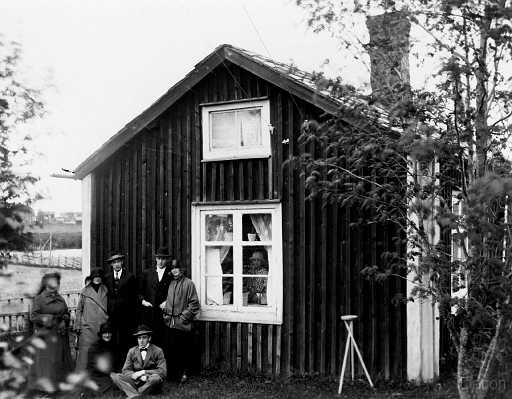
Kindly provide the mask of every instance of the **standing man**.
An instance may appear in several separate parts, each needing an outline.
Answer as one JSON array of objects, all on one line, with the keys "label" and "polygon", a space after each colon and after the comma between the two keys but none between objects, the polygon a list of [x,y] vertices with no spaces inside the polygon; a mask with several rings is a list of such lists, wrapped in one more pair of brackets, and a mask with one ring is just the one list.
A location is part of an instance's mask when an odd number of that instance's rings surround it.
[{"label": "standing man", "polygon": [[167,344],[169,352],[172,354],[172,360],[168,365],[168,378],[177,381],[184,382],[187,378],[186,373],[190,364],[190,355],[192,343],[192,328],[193,320],[199,312],[200,306],[195,286],[191,280],[184,276],[184,271],[175,259],[171,267],[171,272],[173,279],[169,286],[166,302],[163,305],[165,323],[168,327],[167,336]]},{"label": "standing man", "polygon": [[116,351],[115,356],[116,362],[114,369],[119,370],[125,357],[127,352],[131,345],[131,335],[135,329],[134,319],[134,312],[136,308],[136,281],[134,276],[123,267],[123,262],[126,256],[119,254],[113,254],[107,261],[111,269],[109,273],[105,276],[105,283],[108,289],[108,310],[109,320],[112,326],[113,332],[113,343]]},{"label": "standing man", "polygon": [[169,285],[173,278],[168,266],[171,257],[168,248],[162,246],[155,254],[156,267],[152,267],[145,270],[138,279],[138,298],[141,315],[141,322],[152,327],[153,331],[152,342],[158,346],[164,347],[164,338],[166,328],[163,319],[162,308],[166,301]]},{"label": "standing man", "polygon": [[137,339],[138,345],[131,348],[128,353],[121,373],[112,373],[111,376],[113,382],[126,394],[129,399],[147,394],[153,393],[160,388],[166,376],[167,371],[165,358],[161,348],[151,343],[151,336],[152,332],[146,325],[140,325],[134,335]]}]

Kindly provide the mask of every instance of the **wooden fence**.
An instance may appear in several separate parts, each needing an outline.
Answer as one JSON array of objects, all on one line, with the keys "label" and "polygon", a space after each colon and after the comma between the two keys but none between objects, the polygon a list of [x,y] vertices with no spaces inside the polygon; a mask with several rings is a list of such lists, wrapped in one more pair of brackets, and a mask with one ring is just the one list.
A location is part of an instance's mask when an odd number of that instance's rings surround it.
[{"label": "wooden fence", "polygon": [[25,253],[23,254],[18,254],[13,256],[9,259],[9,263],[13,264],[29,266],[45,267],[60,268],[72,269],[76,269],[80,270],[82,265],[81,257],[72,256],[54,256],[50,257],[36,254]]},{"label": "wooden fence", "polygon": [[[29,316],[33,297],[21,297],[19,298],[0,299],[0,302],[8,302],[13,307],[13,311],[16,306],[18,311],[0,313],[0,327],[2,327],[3,333],[6,334],[13,335],[22,334],[30,331],[30,325]],[[80,293],[76,291],[68,292],[61,293],[67,304],[70,311],[71,321],[69,326],[73,328],[76,314],[76,310]],[[18,310],[20,305],[24,307],[23,311]]]}]

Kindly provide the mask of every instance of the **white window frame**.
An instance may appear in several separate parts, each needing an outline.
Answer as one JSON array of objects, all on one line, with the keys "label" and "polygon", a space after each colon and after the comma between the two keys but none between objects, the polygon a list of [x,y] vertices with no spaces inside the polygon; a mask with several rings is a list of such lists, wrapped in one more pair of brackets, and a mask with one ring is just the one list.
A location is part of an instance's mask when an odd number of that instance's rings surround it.
[{"label": "white window frame", "polygon": [[[207,105],[202,105],[202,130],[203,152],[203,161],[214,161],[236,159],[265,158],[271,156],[271,142],[270,135],[271,131],[270,116],[270,109],[269,100],[255,100],[253,101],[245,101],[237,103],[231,103]],[[233,111],[245,109],[253,109],[260,108],[261,112],[261,135],[262,145],[258,147],[246,148],[240,146],[224,149],[211,150],[211,114],[215,112],[226,111]]]},{"label": "white window frame", "polygon": [[[283,294],[282,228],[282,212],[280,203],[233,205],[192,205],[192,279],[196,286],[201,306],[199,320],[255,323],[270,324],[282,324]],[[234,278],[233,305],[206,305],[205,269],[203,264],[204,254],[204,225],[205,215],[210,213],[223,214],[233,213],[233,270]],[[242,241],[242,214],[248,213],[266,213],[272,215],[272,262],[269,258],[268,284],[267,289],[267,306],[244,306],[235,299],[238,295],[234,292],[239,287],[241,296],[242,277],[241,250],[244,246],[255,246],[262,245],[262,241]],[[209,242],[208,245],[217,245],[228,244],[227,242]]]}]

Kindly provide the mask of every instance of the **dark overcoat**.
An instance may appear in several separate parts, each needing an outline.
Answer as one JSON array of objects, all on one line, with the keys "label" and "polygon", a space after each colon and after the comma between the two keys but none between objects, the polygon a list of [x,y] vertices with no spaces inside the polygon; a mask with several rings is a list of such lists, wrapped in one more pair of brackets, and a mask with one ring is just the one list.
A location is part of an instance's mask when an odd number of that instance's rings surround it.
[{"label": "dark overcoat", "polygon": [[[104,282],[108,289],[108,310],[109,322],[111,323],[113,331],[113,342],[116,348],[115,358],[117,362],[122,361],[118,359],[124,359],[128,350],[133,343],[133,335],[136,325],[136,319],[135,314],[137,305],[136,280],[134,275],[123,269],[119,282],[115,283],[113,270],[106,274]],[[117,363],[115,369],[118,370],[123,363]]]},{"label": "dark overcoat", "polygon": [[[163,345],[163,339],[165,331],[165,326],[162,311],[160,308],[160,304],[166,301],[169,285],[173,278],[170,272],[170,268],[166,267],[159,282],[156,268],[146,269],[140,276],[138,280],[138,304],[141,323],[151,326],[153,333],[153,342],[157,345]],[[146,307],[142,306],[142,299],[152,304],[152,307]]]},{"label": "dark overcoat", "polygon": [[[37,348],[34,357],[34,362],[30,369],[28,377],[28,389],[58,390],[58,383],[66,380],[66,376],[71,372],[73,367],[69,343],[69,330],[68,332],[70,318],[68,308],[64,299],[57,293],[52,293],[45,291],[35,297],[30,315],[30,319],[34,326],[34,333],[45,342],[45,348]],[[40,386],[38,381],[46,381],[47,386]]]}]

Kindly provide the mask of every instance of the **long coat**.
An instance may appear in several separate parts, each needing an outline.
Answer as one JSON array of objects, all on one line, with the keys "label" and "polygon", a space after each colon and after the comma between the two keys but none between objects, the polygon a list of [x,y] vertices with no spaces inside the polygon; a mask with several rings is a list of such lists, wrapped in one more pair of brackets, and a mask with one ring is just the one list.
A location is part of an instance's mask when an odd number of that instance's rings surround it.
[{"label": "long coat", "polygon": [[[119,362],[124,359],[128,350],[133,343],[133,333],[135,329],[136,319],[134,315],[137,303],[136,284],[136,280],[134,276],[125,269],[123,269],[119,282],[117,284],[114,279],[114,274],[111,270],[105,277],[104,282],[108,289],[108,316],[113,329],[113,342],[116,348],[116,361]],[[117,363],[115,369],[118,370],[123,363]]]},{"label": "long coat", "polygon": [[[52,293],[45,291],[35,297],[33,301],[33,306],[30,315],[30,320],[34,325],[35,335],[42,339],[46,343],[45,348],[38,348],[34,355],[34,361],[29,372],[28,379],[28,389],[37,389],[51,391],[57,391],[59,382],[65,381],[66,377],[72,370],[72,362],[69,343],[69,337],[68,330],[70,317],[67,305],[64,299],[57,293]],[[46,381],[45,385],[41,386],[40,381]]]},{"label": "long coat", "polygon": [[76,366],[76,370],[85,370],[87,363],[87,354],[91,345],[98,341],[98,334],[101,324],[107,321],[108,317],[107,310],[108,301],[107,296],[107,287],[101,283],[97,292],[90,284],[82,289],[77,308],[75,328],[80,331],[78,351],[79,350]]},{"label": "long coat", "polygon": [[166,324],[168,327],[184,331],[191,331],[193,321],[199,312],[200,310],[200,306],[196,289],[194,283],[188,278],[184,276],[172,281],[169,287],[164,311],[166,315]]},{"label": "long coat", "polygon": [[163,351],[160,347],[150,343],[147,349],[147,353],[145,359],[143,360],[138,346],[132,347],[128,353],[122,371],[123,374],[130,375],[137,371],[144,370],[149,374],[155,374],[159,376],[164,380],[167,374],[167,366]]},{"label": "long coat", "polygon": [[[138,295],[141,323],[151,326],[153,333],[152,342],[158,345],[163,345],[163,339],[165,331],[165,326],[163,319],[162,311],[159,305],[166,300],[169,285],[173,278],[168,267],[163,272],[162,278],[159,282],[156,268],[146,269],[140,276],[138,280]],[[142,299],[152,304],[152,307],[146,307],[142,306]]]}]

